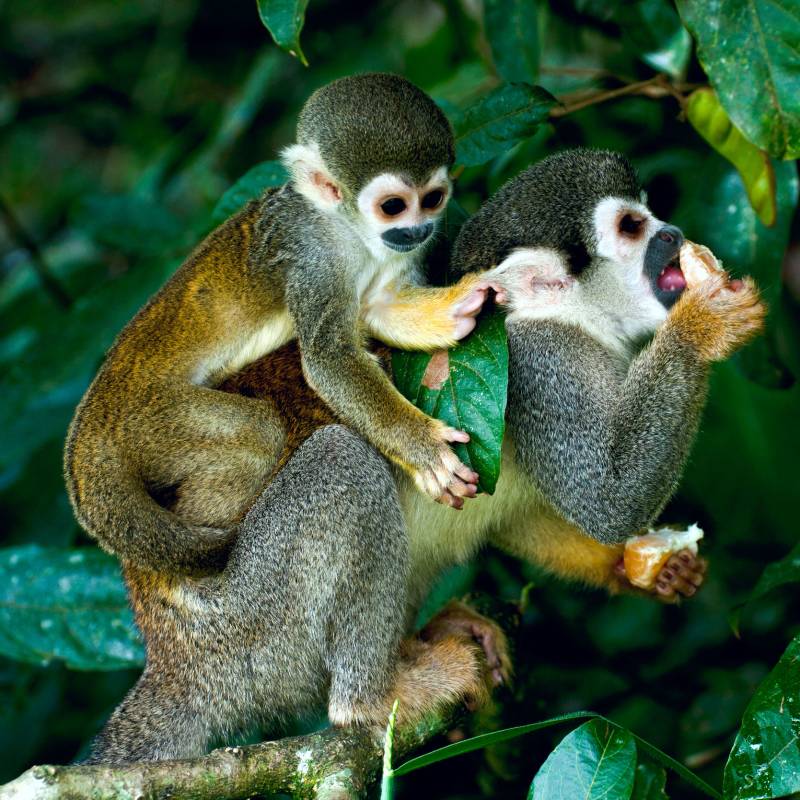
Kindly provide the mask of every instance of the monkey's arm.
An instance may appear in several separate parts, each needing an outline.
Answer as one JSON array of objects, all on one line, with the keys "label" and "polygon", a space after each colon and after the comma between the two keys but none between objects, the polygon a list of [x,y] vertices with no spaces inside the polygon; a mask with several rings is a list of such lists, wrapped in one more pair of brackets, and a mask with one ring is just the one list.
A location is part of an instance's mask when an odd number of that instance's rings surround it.
[{"label": "monkey's arm", "polygon": [[461,505],[460,497],[474,495],[478,476],[460,462],[448,445],[449,441],[467,441],[465,435],[425,415],[398,392],[382,369],[364,348],[360,335],[359,303],[354,291],[340,269],[338,278],[333,268],[322,274],[325,265],[314,265],[316,269],[289,274],[286,286],[287,304],[295,323],[304,373],[309,384],[338,417],[362,435],[384,455],[411,475],[420,489],[450,505]]},{"label": "monkey's arm", "polygon": [[705,397],[707,381],[707,364],[684,338],[680,327],[669,320],[659,330],[650,344],[634,359],[626,373],[603,346],[575,327],[549,321],[521,321],[509,330],[510,363],[509,428],[516,445],[518,461],[559,514],[602,543],[617,544],[650,524],[664,506],[676,486],[698,424]]},{"label": "monkey's arm", "polygon": [[364,315],[364,321],[370,333],[377,339],[389,345],[403,349],[427,351],[451,347],[470,332],[475,327],[475,319],[487,297],[489,285],[476,274],[468,274],[453,286],[435,287],[406,285],[400,287],[390,286],[382,297],[367,306]]}]

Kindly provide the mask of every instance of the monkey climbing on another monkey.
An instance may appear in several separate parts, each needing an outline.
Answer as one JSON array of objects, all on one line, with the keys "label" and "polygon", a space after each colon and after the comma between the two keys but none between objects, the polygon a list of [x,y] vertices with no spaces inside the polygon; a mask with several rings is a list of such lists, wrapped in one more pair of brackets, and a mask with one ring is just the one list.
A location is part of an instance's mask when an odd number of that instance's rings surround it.
[{"label": "monkey climbing on another monkey", "polygon": [[[272,733],[294,718],[326,707],[333,724],[382,726],[393,699],[400,698],[400,720],[410,721],[453,700],[483,700],[490,684],[506,681],[510,667],[503,632],[462,603],[448,605],[418,637],[409,634],[417,611],[440,572],[491,543],[567,579],[616,591],[635,591],[620,567],[625,539],[651,526],[676,486],[699,421],[711,362],[728,356],[760,330],[764,311],[752,282],[681,287],[663,277],[678,268],[682,232],[657,220],[644,203],[633,167],[620,154],[578,150],[551,156],[510,181],[466,224],[455,245],[454,268],[490,268],[508,296],[509,392],[502,472],[494,495],[474,498],[459,516],[424,500],[415,484],[352,431],[300,380],[301,354],[292,342],[228,378],[222,389],[274,403],[288,447],[283,467],[246,516],[223,572],[198,577],[124,564],[132,605],[147,646],[146,670],[95,741],[91,762],[194,756],[204,752],[210,740],[260,722]],[[704,561],[679,554],[663,568],[652,595],[668,600],[693,594],[703,577]]]},{"label": "monkey climbing on another monkey", "polygon": [[432,236],[452,189],[448,174],[455,152],[450,125],[429,97],[402,77],[376,73],[343,78],[320,89],[306,102],[298,121],[297,142],[283,152],[290,182],[250,203],[210,235],[121,333],[74,415],[66,444],[65,471],[69,495],[79,522],[105,548],[142,568],[173,571],[219,569],[224,562],[238,523],[266,483],[284,443],[284,429],[272,403],[218,391],[212,387],[247,364],[296,337],[306,379],[344,422],[410,475],[423,492],[455,508],[476,493],[477,475],[458,460],[449,443],[469,436],[428,417],[401,396],[363,347],[367,335],[396,347],[415,349],[447,348],[470,331],[489,287],[475,275],[450,288],[419,287],[421,251]]}]

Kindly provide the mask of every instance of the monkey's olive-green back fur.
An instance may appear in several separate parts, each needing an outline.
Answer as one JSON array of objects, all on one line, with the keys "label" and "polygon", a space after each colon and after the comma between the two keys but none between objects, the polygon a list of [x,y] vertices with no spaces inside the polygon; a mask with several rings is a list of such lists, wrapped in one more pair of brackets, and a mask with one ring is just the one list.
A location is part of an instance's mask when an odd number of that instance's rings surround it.
[{"label": "monkey's olive-green back fur", "polygon": [[309,98],[299,117],[297,129],[297,143],[309,145],[316,142],[326,164],[337,179],[355,195],[367,182],[377,175],[386,172],[405,174],[418,184],[426,181],[433,170],[443,165],[451,165],[454,160],[453,134],[447,118],[428,96],[406,79],[387,73],[368,73],[339,79],[319,89]]}]

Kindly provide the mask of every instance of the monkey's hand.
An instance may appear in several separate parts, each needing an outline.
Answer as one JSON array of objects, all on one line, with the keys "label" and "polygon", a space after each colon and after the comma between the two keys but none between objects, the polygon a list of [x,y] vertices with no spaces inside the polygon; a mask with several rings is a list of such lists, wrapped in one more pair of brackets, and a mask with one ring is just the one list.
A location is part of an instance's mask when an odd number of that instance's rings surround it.
[{"label": "monkey's hand", "polygon": [[725,273],[715,273],[697,285],[686,289],[670,313],[670,321],[680,332],[681,337],[690,343],[703,360],[710,361],[724,360],[762,331],[767,308],[760,299],[756,285],[751,278],[729,280]]},{"label": "monkey's hand", "polygon": [[453,286],[439,287],[405,285],[398,287],[393,285],[383,290],[380,295],[370,298],[362,312],[363,319],[372,336],[387,344],[401,349],[429,351],[450,347],[468,335],[475,328],[477,316],[488,299],[490,290],[494,290],[496,302],[504,302],[505,290],[497,281],[470,273]]},{"label": "monkey's hand", "polygon": [[464,499],[474,497],[477,493],[478,474],[462,463],[450,447],[451,442],[465,443],[469,441],[468,434],[445,425],[439,421],[430,419],[433,430],[433,438],[432,447],[425,448],[413,461],[418,465],[409,470],[418,489],[445,505],[459,510],[463,507]]},{"label": "monkey's hand", "polygon": [[672,555],[661,569],[651,590],[638,589],[629,584],[625,570],[624,562],[621,558],[615,567],[615,573],[619,578],[627,583],[629,588],[637,593],[649,593],[662,602],[673,604],[678,602],[683,598],[689,598],[694,596],[703,583],[707,569],[707,561],[688,550],[684,549]]}]

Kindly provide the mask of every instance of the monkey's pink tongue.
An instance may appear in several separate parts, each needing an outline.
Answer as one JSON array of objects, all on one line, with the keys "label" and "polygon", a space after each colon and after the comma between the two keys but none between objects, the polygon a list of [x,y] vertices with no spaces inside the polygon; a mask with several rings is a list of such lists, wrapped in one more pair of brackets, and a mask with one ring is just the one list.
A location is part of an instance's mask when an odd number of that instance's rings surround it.
[{"label": "monkey's pink tongue", "polygon": [[670,264],[659,275],[657,281],[658,288],[664,291],[680,291],[686,287],[686,281],[684,275],[678,267]]}]

